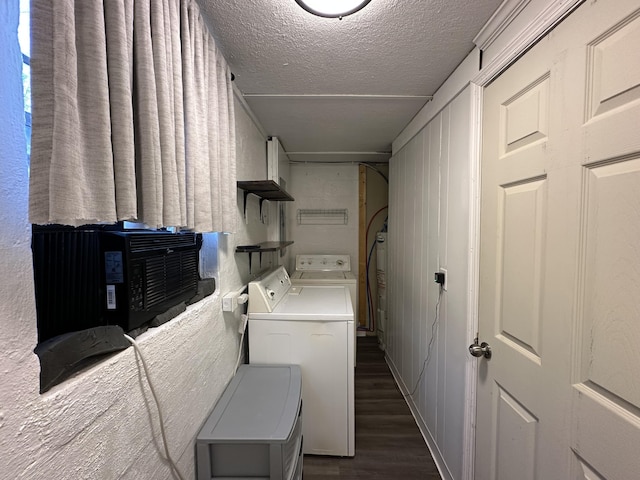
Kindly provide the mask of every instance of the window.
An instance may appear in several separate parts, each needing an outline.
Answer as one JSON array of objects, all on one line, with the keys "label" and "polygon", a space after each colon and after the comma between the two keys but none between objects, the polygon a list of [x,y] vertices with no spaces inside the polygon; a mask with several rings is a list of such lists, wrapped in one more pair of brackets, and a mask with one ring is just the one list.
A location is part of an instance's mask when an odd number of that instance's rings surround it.
[{"label": "window", "polygon": [[[122,222],[116,225],[87,225],[76,228],[59,225],[33,225],[32,242],[38,337],[35,353],[39,356],[41,365],[40,387],[42,392],[63,381],[71,374],[102,359],[105,354],[130,346],[121,333],[125,331],[134,336],[150,326],[156,326],[176,316],[184,306],[213,293],[218,275],[218,233],[199,234],[174,228],[155,231],[142,224]],[[23,61],[22,76],[27,154],[29,160],[31,150],[30,0],[20,0],[18,36]],[[19,115],[18,106],[14,112]]]},{"label": "window", "polygon": [[27,144],[27,152],[28,158],[30,158],[31,148],[31,91],[30,48],[30,0],[20,0],[20,17],[18,31],[18,37],[22,53],[23,63],[22,73],[24,100],[25,118],[25,133]]}]

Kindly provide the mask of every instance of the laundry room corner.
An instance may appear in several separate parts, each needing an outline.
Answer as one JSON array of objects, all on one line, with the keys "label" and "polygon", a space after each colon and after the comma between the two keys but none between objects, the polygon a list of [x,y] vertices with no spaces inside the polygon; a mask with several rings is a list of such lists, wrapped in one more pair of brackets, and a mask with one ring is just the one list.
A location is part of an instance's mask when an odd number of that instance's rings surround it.
[{"label": "laundry room corner", "polygon": [[[331,164],[293,163],[291,165],[291,193],[297,199],[291,207],[288,224],[291,238],[295,238],[295,243],[290,247],[291,259],[286,267],[289,272],[294,270],[295,256],[301,254],[349,254],[353,260],[358,258],[357,236],[358,232],[358,165],[337,163]],[[301,221],[300,214],[306,211],[318,212],[319,218]],[[341,217],[334,217],[337,211],[341,211]]]}]

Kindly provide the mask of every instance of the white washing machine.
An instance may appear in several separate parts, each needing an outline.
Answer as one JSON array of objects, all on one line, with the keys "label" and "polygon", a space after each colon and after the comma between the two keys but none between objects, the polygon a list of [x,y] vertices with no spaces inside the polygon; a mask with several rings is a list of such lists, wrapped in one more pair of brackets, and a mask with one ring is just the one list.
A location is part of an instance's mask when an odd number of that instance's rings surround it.
[{"label": "white washing machine", "polygon": [[312,254],[314,255],[296,255],[296,265],[295,270],[291,276],[293,286],[304,285],[343,285],[347,287],[350,293],[351,301],[354,314],[354,367],[355,365],[357,328],[358,326],[358,311],[357,278],[351,271],[351,267],[350,256],[345,254],[336,255],[332,255]]},{"label": "white washing machine", "polygon": [[344,285],[308,285],[292,287],[291,280],[283,267],[277,267],[249,284],[248,326],[249,344],[249,360],[251,364],[291,364],[300,365],[303,379],[303,451],[307,454],[342,456],[355,456],[354,365],[354,317],[349,291]]}]

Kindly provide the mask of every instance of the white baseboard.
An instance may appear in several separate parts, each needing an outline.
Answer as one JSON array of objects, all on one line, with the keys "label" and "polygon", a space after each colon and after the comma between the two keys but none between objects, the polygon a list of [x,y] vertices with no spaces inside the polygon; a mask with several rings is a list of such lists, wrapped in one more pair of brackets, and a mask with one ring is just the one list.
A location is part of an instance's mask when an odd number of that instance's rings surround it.
[{"label": "white baseboard", "polygon": [[420,431],[425,441],[442,479],[445,480],[454,480],[446,465],[444,460],[431,433],[427,427],[411,397],[406,396],[409,391],[400,376],[393,362],[388,355],[385,355],[385,360],[389,367],[394,379],[405,399]]}]

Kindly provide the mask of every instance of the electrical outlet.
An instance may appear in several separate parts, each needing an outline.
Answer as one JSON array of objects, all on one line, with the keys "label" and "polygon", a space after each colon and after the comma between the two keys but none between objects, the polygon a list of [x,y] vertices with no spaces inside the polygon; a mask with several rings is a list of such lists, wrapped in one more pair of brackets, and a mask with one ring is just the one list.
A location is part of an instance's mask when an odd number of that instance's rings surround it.
[{"label": "electrical outlet", "polygon": [[444,275],[444,281],[442,285],[443,290],[446,291],[448,290],[448,274],[447,269],[441,267],[438,271]]},{"label": "electrical outlet", "polygon": [[231,293],[224,296],[223,295],[222,302],[222,308],[224,312],[233,312],[237,306],[237,297],[235,293]]}]

